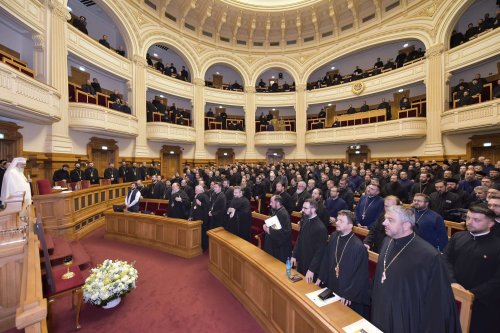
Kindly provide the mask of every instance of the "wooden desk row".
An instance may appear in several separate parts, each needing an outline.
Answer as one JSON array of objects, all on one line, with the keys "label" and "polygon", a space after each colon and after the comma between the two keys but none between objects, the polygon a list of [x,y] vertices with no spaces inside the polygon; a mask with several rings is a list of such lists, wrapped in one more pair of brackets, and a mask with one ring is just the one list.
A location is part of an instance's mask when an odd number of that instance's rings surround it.
[{"label": "wooden desk row", "polygon": [[318,309],[304,294],[320,289],[312,284],[307,284],[304,280],[294,283],[289,281],[285,273],[285,265],[252,244],[226,231],[222,227],[208,231],[210,246],[209,271],[222,282],[256,319],[267,332],[294,332],[298,333],[311,332],[319,333],[334,332],[343,332],[342,328],[363,318],[362,317],[338,301]]},{"label": "wooden desk row", "polygon": [[4,51],[0,50],[0,61],[31,77],[34,78],[35,76],[35,72],[31,69],[29,68],[27,63],[24,61],[15,57],[12,55]]},{"label": "wooden desk row", "polygon": [[117,240],[142,245],[185,258],[192,258],[201,254],[201,231],[202,221],[189,221],[182,219],[177,219],[161,216],[138,213],[122,212],[115,212],[111,210],[104,211],[105,221],[105,238]]}]

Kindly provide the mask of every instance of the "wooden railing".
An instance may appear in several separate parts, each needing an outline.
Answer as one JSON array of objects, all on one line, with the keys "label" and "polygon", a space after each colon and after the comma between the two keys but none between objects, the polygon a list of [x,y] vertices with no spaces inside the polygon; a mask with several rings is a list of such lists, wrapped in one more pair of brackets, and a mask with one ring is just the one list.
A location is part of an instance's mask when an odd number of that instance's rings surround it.
[{"label": "wooden railing", "polygon": [[0,61],[6,64],[27,75],[33,78],[35,77],[35,72],[31,69],[29,68],[27,63],[24,61],[20,59],[15,57],[4,51],[0,50]]},{"label": "wooden railing", "polygon": [[[111,208],[115,204],[123,204],[130,183],[117,184],[102,186],[93,186],[87,189],[70,192],[65,192],[43,195],[35,195],[33,199],[37,211],[44,223],[44,228],[45,232],[53,235],[64,235],[68,238],[73,239],[78,239],[104,224],[104,211]],[[147,186],[147,181],[143,183]]]}]

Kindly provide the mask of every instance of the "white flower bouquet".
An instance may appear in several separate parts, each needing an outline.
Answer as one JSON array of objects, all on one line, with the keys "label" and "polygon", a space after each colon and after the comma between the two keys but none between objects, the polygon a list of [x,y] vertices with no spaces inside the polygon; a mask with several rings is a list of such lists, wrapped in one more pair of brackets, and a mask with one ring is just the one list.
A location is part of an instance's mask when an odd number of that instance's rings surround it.
[{"label": "white flower bouquet", "polygon": [[87,278],[83,287],[83,298],[84,302],[99,306],[104,306],[109,302],[120,297],[129,292],[136,287],[136,283],[138,276],[138,272],[133,266],[135,262],[131,264],[124,261],[106,259],[103,263],[92,269],[89,277]]}]

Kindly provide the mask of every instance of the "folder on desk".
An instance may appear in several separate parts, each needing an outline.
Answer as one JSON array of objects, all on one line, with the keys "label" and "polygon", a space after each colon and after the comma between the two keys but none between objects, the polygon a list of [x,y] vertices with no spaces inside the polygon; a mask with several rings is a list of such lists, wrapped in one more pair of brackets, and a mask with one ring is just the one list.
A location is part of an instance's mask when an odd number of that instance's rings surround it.
[{"label": "folder on desk", "polygon": [[278,216],[272,216],[264,221],[267,227],[271,227],[274,229],[278,230],[282,228],[278,218],[276,217]]}]

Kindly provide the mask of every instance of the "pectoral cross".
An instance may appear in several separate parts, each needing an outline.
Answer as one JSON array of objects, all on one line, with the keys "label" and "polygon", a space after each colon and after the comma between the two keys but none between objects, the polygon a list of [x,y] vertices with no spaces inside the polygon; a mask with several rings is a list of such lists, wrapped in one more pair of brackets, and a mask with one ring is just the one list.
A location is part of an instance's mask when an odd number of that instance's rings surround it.
[{"label": "pectoral cross", "polygon": [[340,271],[338,263],[335,268],[336,277],[339,278],[339,273]]},{"label": "pectoral cross", "polygon": [[386,279],[386,275],[384,270],[382,274],[381,283],[383,284]]},{"label": "pectoral cross", "polygon": [[362,214],[362,220],[366,219],[365,218],[365,214]]}]

